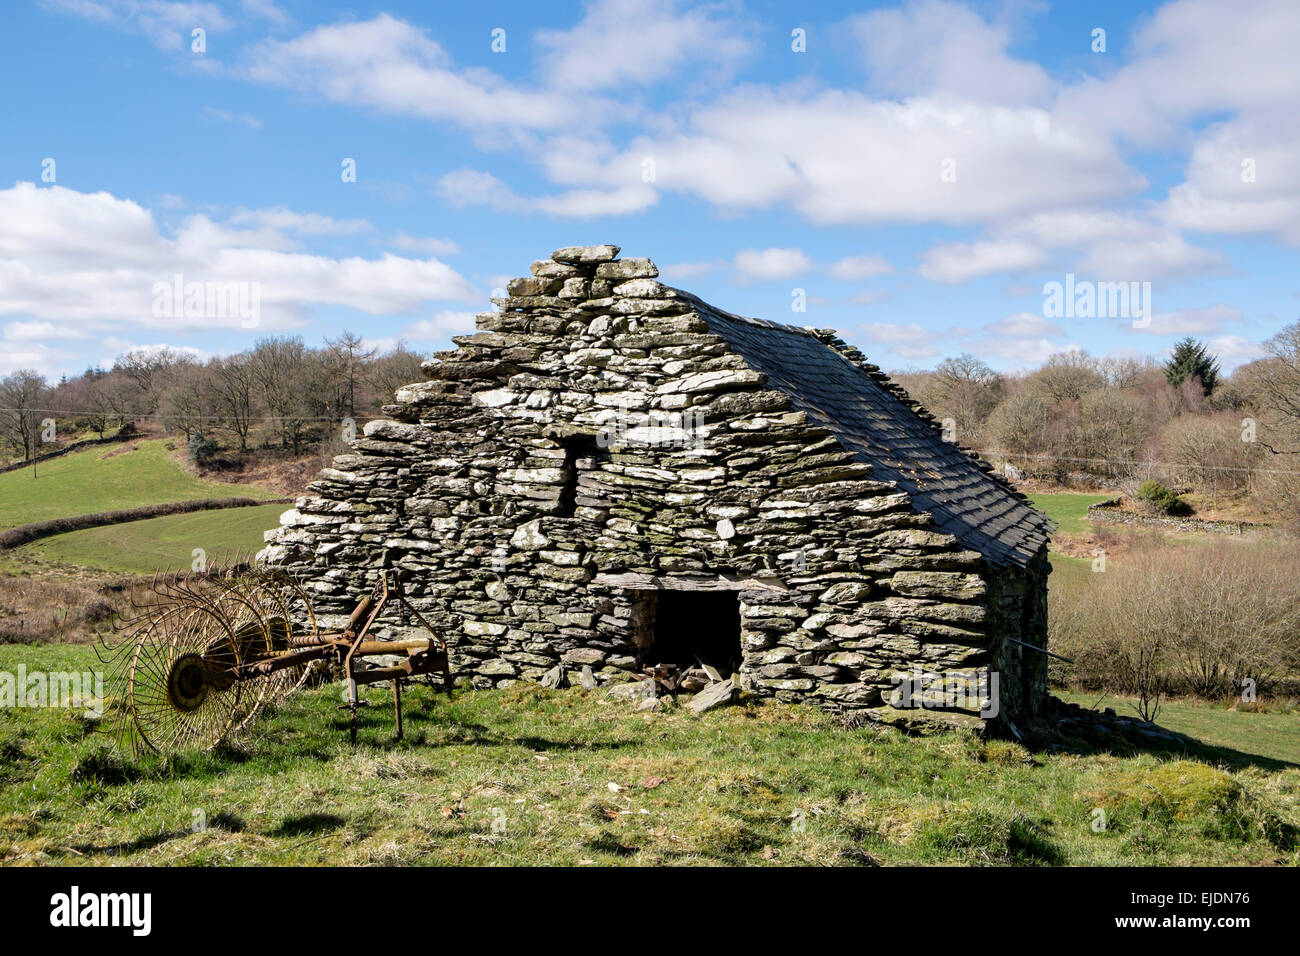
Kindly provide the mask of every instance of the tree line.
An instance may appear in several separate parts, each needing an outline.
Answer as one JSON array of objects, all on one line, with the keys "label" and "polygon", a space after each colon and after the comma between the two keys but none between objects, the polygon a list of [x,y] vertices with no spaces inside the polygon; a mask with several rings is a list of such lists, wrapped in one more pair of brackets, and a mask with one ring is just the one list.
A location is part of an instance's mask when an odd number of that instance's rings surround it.
[{"label": "tree line", "polygon": [[1052,355],[1039,369],[1015,375],[999,374],[969,353],[942,361],[936,368],[895,374],[895,379],[949,427],[955,440],[1018,473],[1068,485],[1087,484],[1128,489],[1150,479],[1202,492],[1213,499],[1225,494],[1251,492],[1267,507],[1281,511],[1287,520],[1300,520],[1300,323],[1296,322],[1265,343],[1265,356],[1224,376],[1207,346],[1190,338],[1179,341],[1166,359],[1097,358],[1080,349]]},{"label": "tree line", "polygon": [[[1079,350],[1052,355],[1040,368],[1023,374],[1000,374],[970,353],[947,359],[934,369],[899,372],[893,376],[950,428],[953,440],[1028,475],[1069,484],[1092,482],[1112,486],[1155,479],[1217,495],[1248,490],[1293,520],[1300,518],[1300,322],[1295,322],[1265,343],[1266,356],[1225,376],[1204,344],[1184,338],[1166,360],[1098,358]],[[342,420],[374,417],[402,385],[422,380],[421,357],[402,344],[382,355],[348,331],[311,349],[298,336],[263,337],[248,351],[203,361],[172,349],[135,350],[119,357],[108,371],[95,369],[52,386],[34,371],[20,370],[0,380],[0,442],[10,459],[29,458],[44,450],[44,424],[54,418],[61,433],[96,432],[148,420],[189,441],[217,436],[238,452],[278,447],[296,455],[315,442],[336,440]]]},{"label": "tree line", "polygon": [[50,384],[34,370],[19,370],[0,380],[0,445],[10,460],[32,458],[51,448],[50,421],[62,435],[92,432],[102,437],[111,430],[149,421],[189,441],[221,434],[239,453],[276,446],[297,455],[308,445],[337,436],[342,420],[374,417],[399,387],[425,378],[419,367],[423,358],[401,342],[385,353],[366,346],[360,336],[346,331],[317,348],[309,348],[299,336],[266,337],[247,351],[202,361],[185,352],[169,348],[132,350],[117,358],[110,369],[90,368],[82,375]]}]

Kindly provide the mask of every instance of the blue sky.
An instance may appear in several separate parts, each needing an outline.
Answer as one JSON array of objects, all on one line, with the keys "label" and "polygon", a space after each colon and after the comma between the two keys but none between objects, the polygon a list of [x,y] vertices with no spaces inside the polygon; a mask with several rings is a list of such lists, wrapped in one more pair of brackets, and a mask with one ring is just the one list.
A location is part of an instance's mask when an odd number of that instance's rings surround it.
[{"label": "blue sky", "polygon": [[[886,368],[926,367],[965,350],[1006,371],[1038,364],[1053,352],[1081,346],[1098,355],[1160,354],[1185,333],[1208,339],[1229,368],[1259,355],[1259,345],[1300,313],[1300,7],[1291,0],[1141,4],[979,3],[819,4],[809,13],[779,3],[604,0],[583,4],[479,4],[22,0],[6,6],[0,40],[0,373],[27,366],[53,377],[110,361],[127,348],[168,345],[206,356],[243,349],[265,334],[300,333],[310,345],[347,327],[375,341],[432,351],[471,326],[493,290],[557,246],[611,241],[658,262],[664,279],[734,312],[836,329]],[[1121,317],[1057,318],[1045,314],[1043,286],[1072,274],[1084,281],[1150,282],[1153,319],[1144,329]],[[255,323],[235,315],[158,313],[157,283],[244,283],[260,296]],[[803,290],[807,311],[792,312],[795,290]],[[355,160],[355,182],[341,176],[344,160]]]}]

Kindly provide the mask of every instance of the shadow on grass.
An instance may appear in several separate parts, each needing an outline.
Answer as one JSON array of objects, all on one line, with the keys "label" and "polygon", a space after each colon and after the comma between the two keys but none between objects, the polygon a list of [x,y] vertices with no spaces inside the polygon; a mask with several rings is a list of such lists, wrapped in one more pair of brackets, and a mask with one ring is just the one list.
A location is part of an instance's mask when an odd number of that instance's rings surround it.
[{"label": "shadow on grass", "polygon": [[320,813],[309,813],[286,818],[273,830],[268,831],[268,835],[274,837],[286,837],[324,834],[348,825],[347,819],[336,814]]},{"label": "shadow on grass", "polygon": [[190,830],[174,830],[138,836],[134,839],[111,844],[80,844],[70,848],[76,852],[85,855],[106,855],[113,856],[130,854],[151,849],[175,839],[184,838],[190,834]]},{"label": "shadow on grass", "polygon": [[244,763],[253,757],[247,751],[222,744],[210,751],[190,751],[167,755],[149,754],[137,759],[129,758],[108,746],[95,749],[80,759],[72,768],[70,777],[74,782],[95,783],[108,786],[118,786],[143,780],[191,779],[223,773],[229,766]]},{"label": "shadow on grass", "polygon": [[[1246,752],[1234,748],[1210,744],[1154,724],[1148,724],[1065,703],[1054,697],[1052,708],[1037,724],[1026,728],[1025,747],[1034,752],[1045,753],[1106,754],[1119,757],[1131,757],[1145,754],[1165,759],[1189,758],[1238,770],[1250,767],[1270,771],[1279,771],[1300,766],[1289,761]],[[1174,736],[1170,740],[1160,734]]]}]

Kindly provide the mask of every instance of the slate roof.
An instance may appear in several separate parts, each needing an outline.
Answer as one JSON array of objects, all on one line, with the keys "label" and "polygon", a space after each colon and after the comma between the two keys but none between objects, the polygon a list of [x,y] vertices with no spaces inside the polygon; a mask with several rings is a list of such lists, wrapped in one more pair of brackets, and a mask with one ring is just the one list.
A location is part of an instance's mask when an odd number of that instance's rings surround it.
[{"label": "slate roof", "polygon": [[[768,385],[789,395],[795,408],[807,413],[809,420],[828,429],[858,460],[870,464],[877,478],[894,482],[909,494],[917,511],[931,514],[940,531],[954,535],[964,547],[979,552],[992,566],[1026,565],[1047,541],[1052,523],[1009,485],[982,470],[979,463],[958,446],[944,440],[933,425],[897,396],[906,394],[872,366],[854,360],[813,331],[763,320],[746,318],[723,312],[684,292],[711,329],[751,366],[769,377]],[[851,354],[857,352],[832,339]]]}]

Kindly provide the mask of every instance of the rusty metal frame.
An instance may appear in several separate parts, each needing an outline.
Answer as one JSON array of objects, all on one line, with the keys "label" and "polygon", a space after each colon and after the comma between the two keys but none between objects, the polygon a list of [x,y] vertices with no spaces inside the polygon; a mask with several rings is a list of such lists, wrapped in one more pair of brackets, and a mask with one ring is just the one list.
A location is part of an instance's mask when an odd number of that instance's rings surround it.
[{"label": "rusty metal frame", "polygon": [[[178,576],[162,588],[155,577],[152,600],[136,606],[147,612],[132,623],[129,640],[109,647],[107,663],[115,660],[128,696],[135,688],[137,664],[147,644],[164,647],[190,632],[194,615],[207,614],[214,632],[222,637],[222,655],[202,647],[184,657],[185,679],[196,681],[193,700],[176,701],[165,695],[169,711],[184,712],[200,707],[207,688],[249,686],[249,693],[264,692],[276,675],[301,669],[302,677],[289,677],[289,688],[300,687],[310,664],[323,660],[343,669],[350,740],[356,743],[360,686],[392,681],[396,738],[403,739],[402,684],[415,677],[441,675],[444,690],[450,695],[453,687],[448,645],[430,622],[408,601],[397,569],[391,567],[385,550],[376,582],[357,604],[342,631],[320,631],[311,605],[300,588],[295,591],[306,613],[305,627],[294,626],[289,602],[275,595],[282,582],[271,572],[255,574],[247,585],[221,580],[220,598],[256,613],[270,606],[269,615],[253,613],[254,624],[245,625],[257,639],[241,640],[234,622],[206,592],[201,580],[220,579],[211,573],[192,583]],[[392,599],[399,603],[403,625],[413,616],[430,636],[392,641],[374,639],[370,633]],[[123,717],[135,724],[132,745],[136,751],[170,749],[171,741],[155,741],[141,717],[132,695]],[[357,665],[368,657],[404,655],[397,663],[361,669]],[[151,669],[147,677],[182,680],[175,668],[182,665],[178,659],[164,672]],[[206,739],[208,747],[217,744],[233,727],[230,722]],[[166,634],[157,631],[160,621],[176,625]],[[257,712],[254,706],[238,726],[243,726]],[[156,708],[160,696],[154,692],[153,704]]]}]

